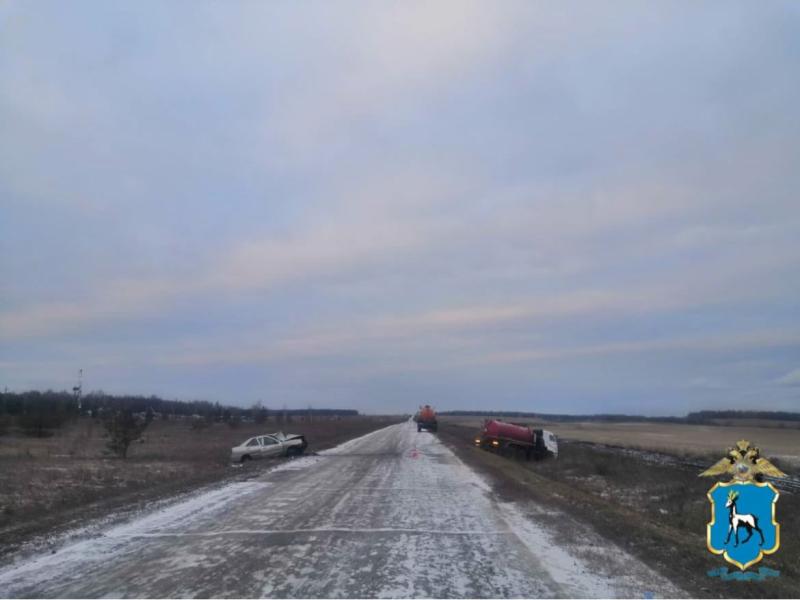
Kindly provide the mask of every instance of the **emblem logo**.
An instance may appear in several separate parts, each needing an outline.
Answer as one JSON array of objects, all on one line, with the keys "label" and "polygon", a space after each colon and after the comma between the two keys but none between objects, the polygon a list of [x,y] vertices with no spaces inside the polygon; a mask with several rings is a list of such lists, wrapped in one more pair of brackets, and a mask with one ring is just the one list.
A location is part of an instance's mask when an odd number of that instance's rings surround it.
[{"label": "emblem logo", "polygon": [[780,544],[780,527],[776,520],[775,506],[779,496],[778,490],[770,483],[762,481],[764,476],[779,478],[787,476],[766,459],[761,457],[759,449],[752,446],[748,441],[740,440],[735,447],[730,449],[727,456],[699,475],[708,476],[732,475],[731,481],[716,483],[707,493],[711,506],[711,519],[707,526],[707,547],[714,554],[722,554],[725,560],[744,570],[762,560],[763,556],[777,551]]}]

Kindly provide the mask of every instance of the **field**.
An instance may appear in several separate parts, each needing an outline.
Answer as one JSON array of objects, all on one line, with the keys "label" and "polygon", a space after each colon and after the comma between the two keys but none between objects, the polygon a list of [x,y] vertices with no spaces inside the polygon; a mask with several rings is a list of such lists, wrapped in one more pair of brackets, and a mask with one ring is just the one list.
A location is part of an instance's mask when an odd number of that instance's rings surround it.
[{"label": "field", "polygon": [[[100,516],[109,511],[130,507],[229,477],[241,476],[243,469],[232,468],[229,461],[230,449],[253,435],[280,430],[305,434],[309,443],[308,452],[318,451],[397,421],[387,417],[345,417],[335,420],[297,421],[281,425],[271,422],[263,424],[243,423],[234,429],[223,422],[200,427],[188,421],[153,421],[145,432],[142,441],[131,446],[126,460],[111,457],[106,450],[105,430],[100,422],[84,416],[56,431],[51,438],[31,438],[13,430],[0,437],[0,538],[5,541],[0,547],[0,555],[10,552],[28,537],[72,524],[78,525],[88,517]],[[267,461],[255,461],[243,470],[262,469]]]},{"label": "field", "polygon": [[[776,461],[795,478],[799,472],[794,468],[800,449],[800,435],[797,430],[756,427],[709,427],[665,424],[549,423],[545,426],[559,434],[559,459],[525,462],[479,450],[471,443],[483,419],[444,418],[438,434],[460,457],[491,479],[497,493],[510,499],[529,498],[564,511],[581,521],[590,523],[601,534],[625,548],[699,597],[797,597],[800,593],[800,541],[796,534],[800,527],[800,493],[782,492],[777,508],[782,530],[781,550],[773,556],[766,557],[762,564],[783,573],[775,580],[758,583],[724,582],[707,576],[706,571],[723,565],[705,547],[705,527],[709,517],[709,504],[706,495],[714,480],[698,477],[699,469],[682,461],[687,458],[700,463],[721,458],[725,448],[744,438],[761,445],[765,455],[774,458],[776,449],[784,454]],[[679,460],[653,455],[651,451],[668,451]],[[564,537],[572,535],[565,525]]]},{"label": "field", "polygon": [[[590,422],[568,423],[535,421],[536,425],[553,431],[560,439],[588,442],[667,453],[679,456],[695,456],[705,458],[722,457],[728,447],[733,446],[738,440],[745,439],[760,447],[764,456],[777,458],[787,464],[795,464],[800,468],[800,432],[792,422],[791,426],[779,427],[779,423],[761,423],[757,425],[699,425],[639,422],[623,423]],[[443,417],[441,422],[454,424],[479,430],[483,422],[483,417]]]}]

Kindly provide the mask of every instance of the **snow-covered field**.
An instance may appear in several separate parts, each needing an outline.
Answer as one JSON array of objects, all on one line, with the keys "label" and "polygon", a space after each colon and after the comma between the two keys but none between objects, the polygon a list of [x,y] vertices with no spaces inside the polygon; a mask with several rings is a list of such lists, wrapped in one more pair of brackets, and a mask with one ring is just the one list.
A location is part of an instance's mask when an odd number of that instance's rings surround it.
[{"label": "snow-covered field", "polygon": [[560,541],[549,524],[566,516],[532,505],[499,503],[486,483],[434,437],[408,422],[374,432],[317,455],[283,463],[254,480],[232,484],[203,493],[82,540],[68,542],[53,553],[26,557],[0,569],[0,596],[81,597],[548,597],[560,596],[605,597],[681,596],[683,592],[625,552],[601,539],[588,528],[575,537],[580,544]]}]

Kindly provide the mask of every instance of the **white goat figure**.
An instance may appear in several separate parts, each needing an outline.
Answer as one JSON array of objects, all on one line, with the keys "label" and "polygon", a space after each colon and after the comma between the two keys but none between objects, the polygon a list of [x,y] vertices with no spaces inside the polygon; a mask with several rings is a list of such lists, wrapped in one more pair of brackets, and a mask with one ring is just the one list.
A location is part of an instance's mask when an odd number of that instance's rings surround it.
[{"label": "white goat figure", "polygon": [[732,533],[734,533],[735,541],[734,546],[739,546],[739,528],[743,527],[748,531],[748,536],[742,543],[747,543],[753,535],[753,530],[757,531],[761,538],[760,546],[764,545],[764,536],[762,531],[758,525],[758,519],[755,515],[749,514],[738,514],[736,511],[736,503],[740,493],[730,490],[725,507],[729,509],[729,524],[728,533],[725,542],[726,546],[730,539]]}]

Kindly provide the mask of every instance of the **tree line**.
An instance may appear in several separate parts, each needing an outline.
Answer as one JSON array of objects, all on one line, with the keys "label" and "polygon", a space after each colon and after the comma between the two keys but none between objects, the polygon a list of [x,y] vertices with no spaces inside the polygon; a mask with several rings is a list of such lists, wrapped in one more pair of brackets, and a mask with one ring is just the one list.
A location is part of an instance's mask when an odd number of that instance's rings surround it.
[{"label": "tree line", "polygon": [[614,414],[586,414],[582,415],[538,413],[519,411],[441,411],[440,415],[461,416],[473,416],[507,418],[536,419],[561,422],[650,422],[700,424],[714,424],[714,419],[757,419],[783,421],[800,421],[800,412],[773,411],[733,410],[706,410],[691,412],[684,417],[672,416],[665,416],[651,417],[640,415]]},{"label": "tree line", "polygon": [[463,416],[480,416],[490,418],[496,417],[502,418],[538,419],[551,421],[568,422],[596,421],[601,422],[685,422],[685,417],[650,417],[637,415],[615,414],[565,414],[537,413],[522,411],[456,411],[441,411],[440,415]]},{"label": "tree line", "polygon": [[800,412],[778,411],[740,410],[701,410],[703,411],[690,412],[687,416],[687,420],[698,420],[707,421],[715,419],[754,419],[784,421],[800,421]]},{"label": "tree line", "polygon": [[114,395],[96,391],[81,396],[67,391],[49,391],[0,392],[0,436],[15,425],[27,435],[42,437],[50,435],[68,421],[79,416],[88,416],[102,420],[107,423],[117,420],[116,428],[131,429],[122,425],[139,421],[148,423],[154,419],[189,419],[195,425],[225,422],[233,426],[244,420],[265,423],[271,416],[278,422],[300,415],[318,417],[343,416],[357,416],[359,411],[348,409],[283,409],[271,410],[258,403],[249,408],[245,408],[201,400],[182,401],[165,399],[157,396]]}]

